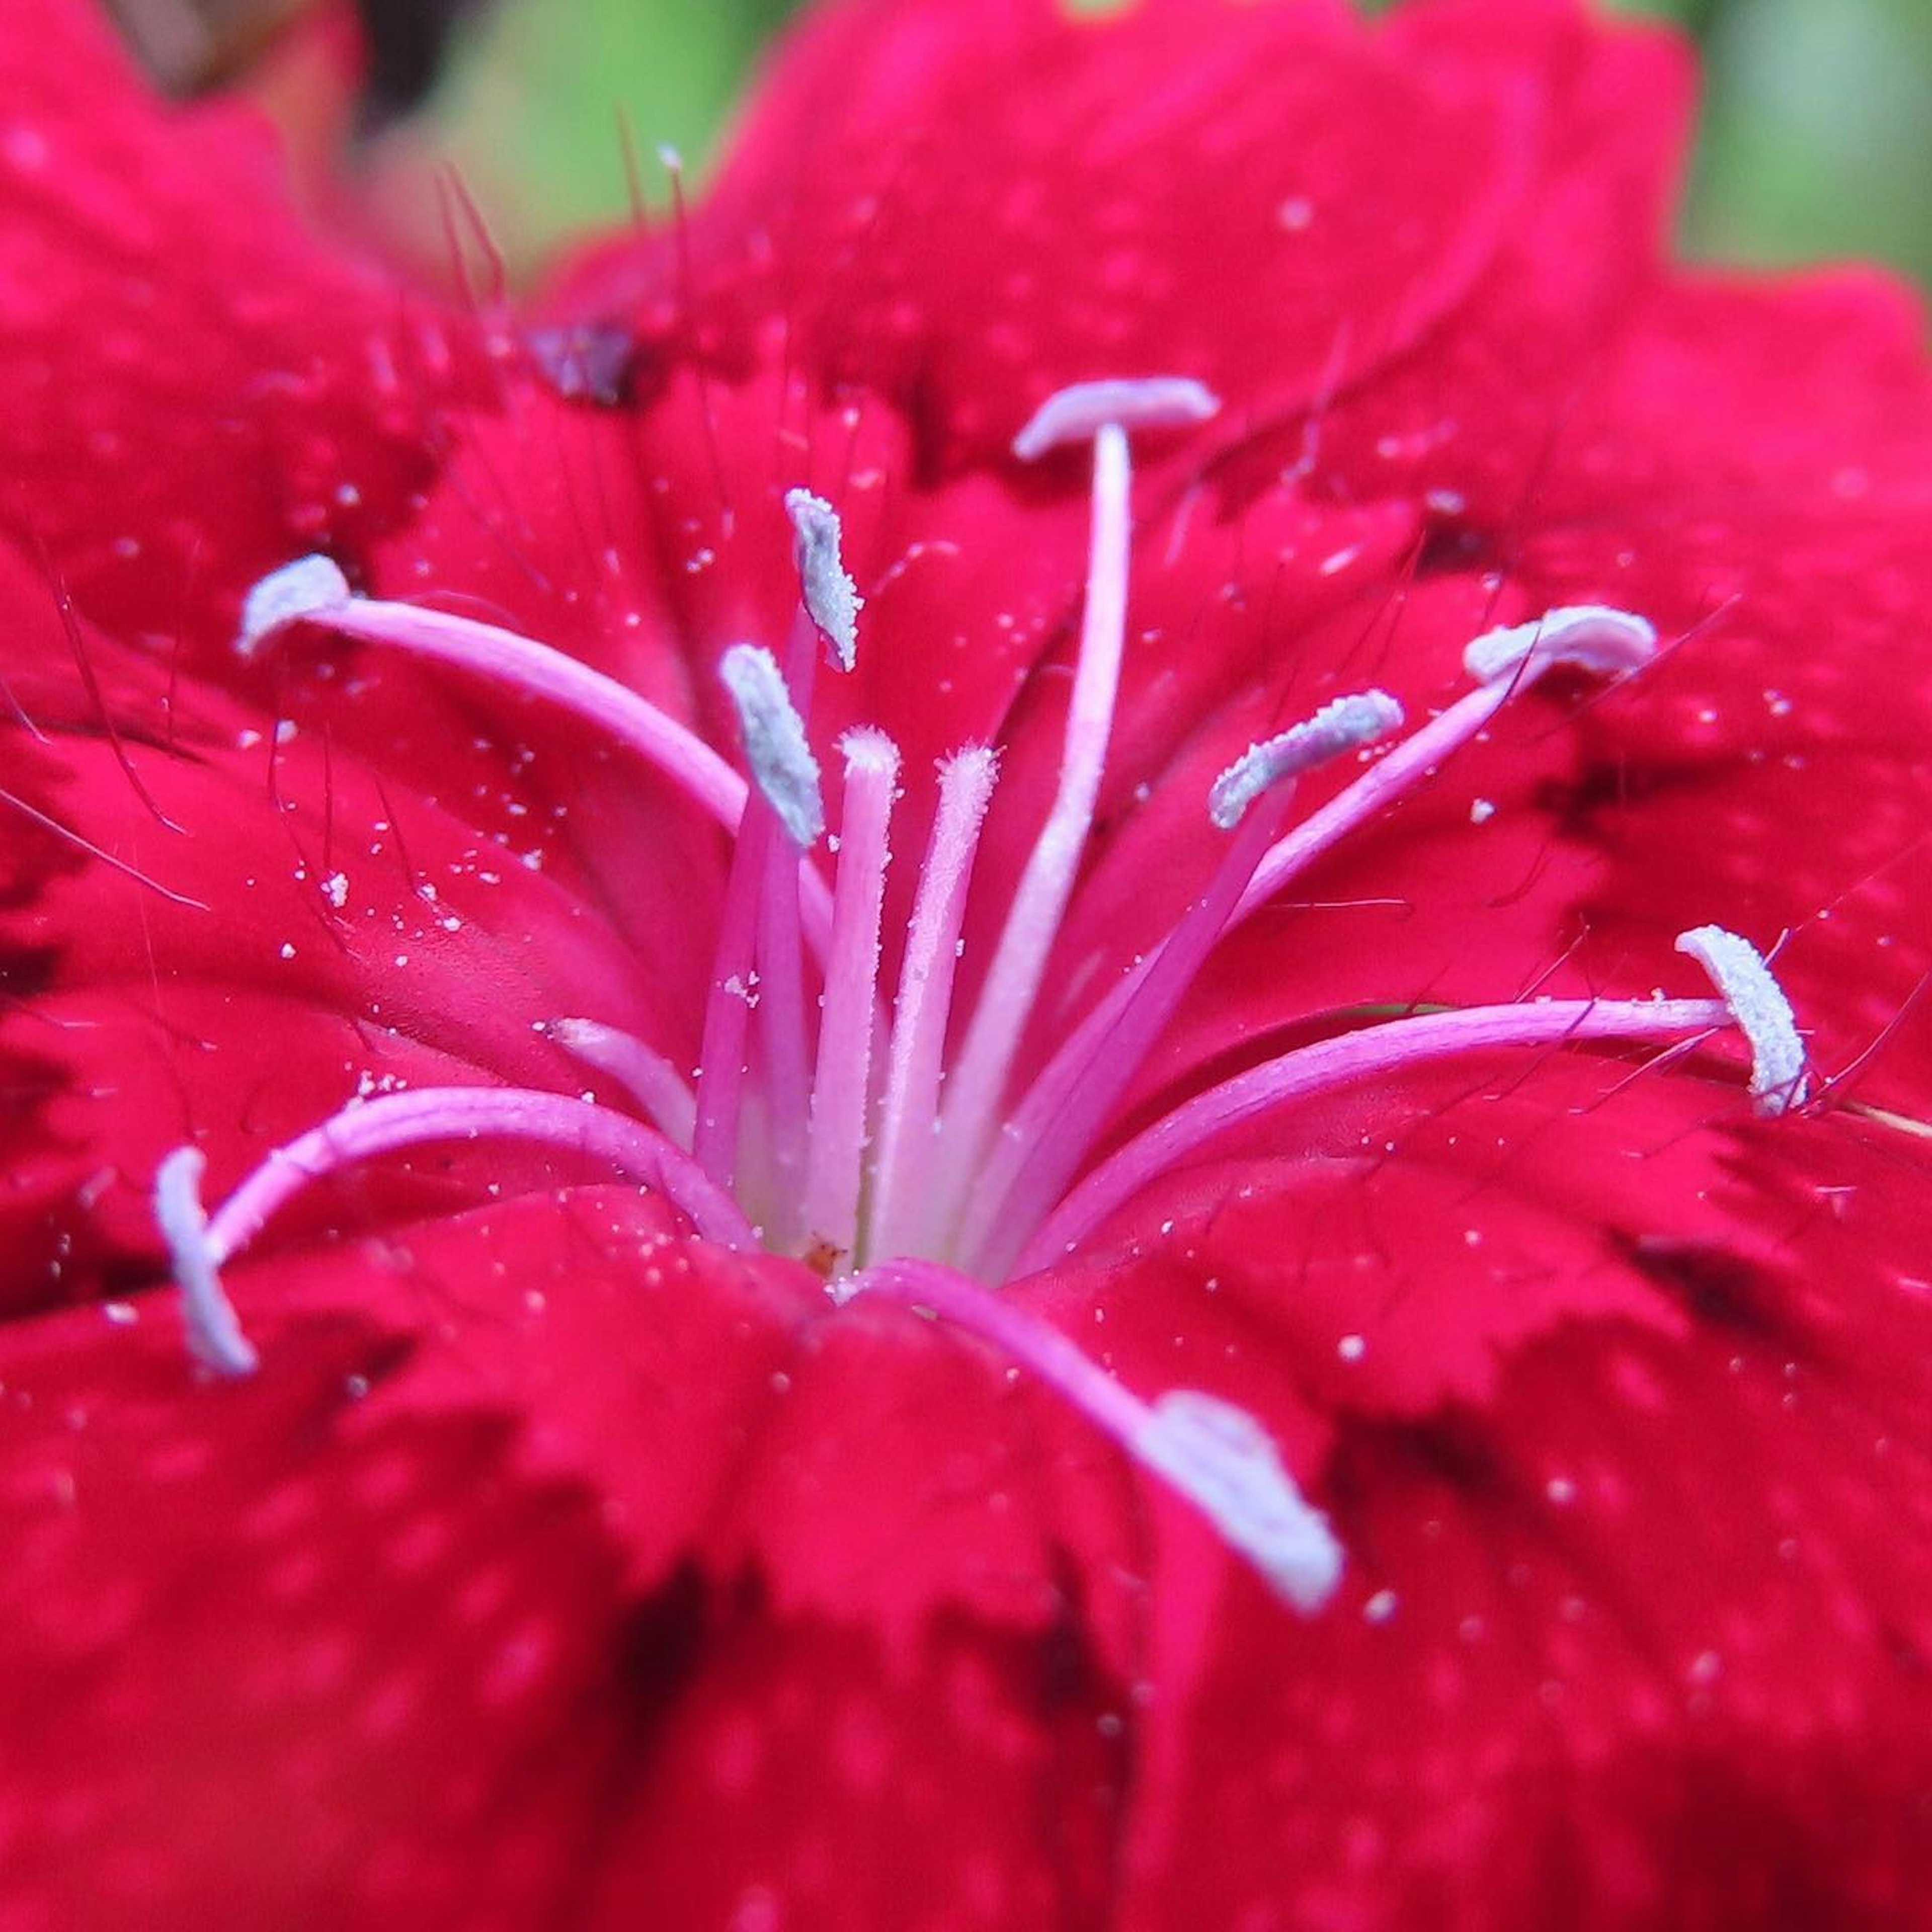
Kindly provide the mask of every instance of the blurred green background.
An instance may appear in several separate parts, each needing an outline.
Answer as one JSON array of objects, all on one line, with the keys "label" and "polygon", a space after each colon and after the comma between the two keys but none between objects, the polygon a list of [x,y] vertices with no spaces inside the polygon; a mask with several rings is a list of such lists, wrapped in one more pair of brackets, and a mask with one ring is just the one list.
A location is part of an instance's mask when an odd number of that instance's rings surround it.
[{"label": "blurred green background", "polygon": [[[1697,255],[1769,264],[1856,256],[1882,259],[1932,281],[1932,0],[1606,0],[1612,10],[1675,19],[1696,35],[1704,50],[1707,78],[1702,129],[1684,221],[1684,245]],[[561,236],[623,215],[628,200],[619,129],[620,108],[646,158],[658,142],[674,145],[699,174],[762,45],[796,0],[505,0],[459,39],[454,60],[417,133],[462,169],[516,263],[530,265]],[[662,170],[646,166],[646,190],[662,191]]]}]

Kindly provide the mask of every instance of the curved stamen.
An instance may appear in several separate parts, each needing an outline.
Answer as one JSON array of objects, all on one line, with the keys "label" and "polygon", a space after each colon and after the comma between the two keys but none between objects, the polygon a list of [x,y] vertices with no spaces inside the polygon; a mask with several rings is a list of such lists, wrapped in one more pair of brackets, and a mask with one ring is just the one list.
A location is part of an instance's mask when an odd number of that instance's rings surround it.
[{"label": "curved stamen", "polygon": [[1774,1118],[1803,1104],[1808,1094],[1804,1049],[1790,1002],[1756,949],[1739,936],[1713,924],[1687,931],[1676,940],[1676,950],[1695,959],[1708,973],[1752,1052],[1753,1067],[1750,1090],[1759,1114]]},{"label": "curved stamen", "polygon": [[941,1064],[967,893],[980,835],[997,774],[996,754],[985,747],[968,747],[941,764],[938,803],[922,866],[897,991],[878,1133],[868,1250],[874,1254],[903,1252],[905,1229],[918,1214],[936,1132]]},{"label": "curved stamen", "polygon": [[199,1190],[206,1158],[199,1148],[184,1145],[164,1158],[157,1170],[152,1196],[156,1220],[170,1251],[172,1274],[179,1292],[184,1325],[190,1352],[196,1360],[217,1375],[234,1378],[251,1374],[259,1364],[258,1354],[246,1337],[219,1276],[219,1258]]},{"label": "curved stamen", "polygon": [[1133,1462],[1160,1478],[1202,1513],[1278,1592],[1304,1615],[1317,1612],[1331,1599],[1342,1570],[1344,1556],[1324,1516],[1306,1502],[1266,1432],[1247,1412],[1197,1390],[1172,1390],[1150,1405],[1102,1370],[1066,1335],[1015,1302],[952,1270],[930,1262],[894,1262],[868,1269],[850,1283],[850,1294],[882,1297],[970,1332],[1012,1358],[1115,1442]]},{"label": "curved stamen", "polygon": [[806,1236],[829,1249],[835,1265],[849,1260],[856,1245],[880,964],[884,886],[890,857],[890,820],[900,770],[899,749],[884,732],[862,728],[848,732],[842,741],[845,776],[833,914],[814,1084],[812,1097],[804,1225]]},{"label": "curved stamen", "polygon": [[995,1226],[1031,1226],[1077,1170],[1210,954],[1292,802],[1294,778],[1335,757],[1366,747],[1401,724],[1402,709],[1387,693],[1373,691],[1336,699],[1305,721],[1252,748],[1219,777],[1209,792],[1209,817],[1235,836],[1208,886],[1138,972],[1105,1027],[1078,1028],[1037,1078],[974,1177],[974,1213],[961,1233],[963,1251],[970,1252]]},{"label": "curved stamen", "polygon": [[585,1018],[564,1018],[549,1023],[544,1029],[547,1036],[575,1057],[617,1082],[673,1142],[688,1151],[692,1142],[697,1104],[690,1087],[667,1058],[630,1033]]},{"label": "curved stamen", "polygon": [[[1137,1136],[1095,1168],[1064,1199],[1024,1246],[1012,1273],[1024,1274],[1050,1264],[1082,1240],[1116,1208],[1218,1135],[1282,1106],[1361,1081],[1462,1054],[1502,1049],[1556,1046],[1607,1040],[1661,1042],[1729,1025],[1732,1015],[1720,1000],[1678,1000],[1618,1002],[1574,1000],[1480,1007],[1390,1022],[1314,1043],[1275,1058],[1198,1094]],[[983,1260],[998,1279],[1020,1241],[1009,1236],[990,1249]]]},{"label": "curved stamen", "polygon": [[690,1156],[644,1123],[596,1103],[532,1090],[502,1088],[427,1088],[383,1096],[350,1106],[271,1154],[232,1192],[208,1222],[209,1251],[216,1265],[225,1264],[250,1243],[278,1210],[308,1186],[354,1162],[426,1142],[503,1138],[535,1142],[606,1162],[658,1192],[691,1221],[700,1238],[730,1248],[754,1246],[755,1234],[736,1205],[705,1177]]},{"label": "curved stamen", "polygon": [[353,596],[338,568],[327,558],[309,556],[286,566],[258,582],[248,597],[236,648],[244,658],[254,656],[278,629],[302,621],[368,644],[382,645],[466,670],[573,712],[622,743],[672,781],[729,832],[736,830],[748,790],[744,780],[701,738],[632,690],[561,652],[508,629],[442,611]]},{"label": "curved stamen", "polygon": [[[1656,633],[1647,621],[1634,614],[1598,607],[1575,607],[1550,612],[1532,622],[1486,633],[1466,648],[1465,663],[1474,674],[1494,674],[1369,767],[1334,797],[1268,849],[1220,931],[1234,930],[1342,840],[1429,779],[1453,753],[1475,737],[1508,702],[1559,666],[1616,675],[1640,669],[1654,655]],[[1158,951],[1136,964],[1100,1000],[1044,1069],[1011,1117],[1011,1128],[986,1156],[1005,1183],[1043,1118],[1042,1088],[1100,1054],[1162,956]]]}]

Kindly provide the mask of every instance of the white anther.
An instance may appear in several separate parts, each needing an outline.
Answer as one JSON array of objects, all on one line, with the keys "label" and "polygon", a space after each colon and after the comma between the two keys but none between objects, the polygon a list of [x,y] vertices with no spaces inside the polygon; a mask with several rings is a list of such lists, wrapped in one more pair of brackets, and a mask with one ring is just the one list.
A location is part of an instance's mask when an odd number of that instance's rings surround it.
[{"label": "white anther", "polygon": [[1383,691],[1375,689],[1335,698],[1306,720],[1274,737],[1253,745],[1216,778],[1209,793],[1209,813],[1214,823],[1223,831],[1234,829],[1257,800],[1273,786],[1337,756],[1373,742],[1401,726],[1404,715],[1398,701]]},{"label": "white anther", "polygon": [[1246,1412],[1199,1391],[1170,1391],[1155,1401],[1132,1445],[1139,1460],[1164,1476],[1207,1515],[1230,1543],[1253,1561],[1280,1594],[1305,1614],[1324,1607],[1338,1586],[1345,1558],[1324,1516],[1306,1503],[1267,1433]]},{"label": "white anther", "polygon": [[864,602],[842,560],[840,518],[830,503],[806,489],[795,488],[787,492],[784,503],[793,524],[802,602],[807,613],[830,643],[839,669],[850,673],[856,664],[857,615]]},{"label": "white anther", "polygon": [[1658,637],[1654,626],[1641,616],[1607,606],[1586,605],[1556,608],[1529,622],[1490,631],[1468,644],[1463,653],[1466,670],[1480,683],[1490,684],[1506,678],[1531,682],[1555,664],[1568,664],[1607,676],[1625,674],[1639,669],[1654,656]]},{"label": "white anther", "polygon": [[246,1377],[258,1367],[259,1355],[247,1339],[221,1283],[215,1251],[199,1190],[206,1162],[200,1150],[184,1145],[164,1157],[156,1173],[153,1200],[157,1222],[170,1250],[189,1348],[195,1359],[217,1375],[230,1378]]},{"label": "white anther", "polygon": [[1054,448],[1072,442],[1090,442],[1102,428],[1112,425],[1129,430],[1186,427],[1208,420],[1219,412],[1220,400],[1201,382],[1190,376],[1159,376],[1140,379],[1112,379],[1073,384],[1048,396],[1013,440],[1012,452],[1022,460],[1031,462]]},{"label": "white anther", "polygon": [[884,730],[872,725],[858,725],[848,728],[837,741],[848,770],[865,770],[896,776],[902,758],[898,744]]},{"label": "white anther", "polygon": [[1803,1103],[1808,1095],[1804,1050],[1790,1003],[1757,950],[1742,937],[1713,924],[1685,932],[1676,941],[1676,950],[1696,960],[1709,976],[1750,1047],[1754,1062],[1750,1089],[1758,1114],[1774,1117]]},{"label": "white anther", "polygon": [[825,822],[819,766],[808,742],[804,724],[792,701],[783,676],[772,652],[760,646],[743,643],[729,648],[721,661],[720,674],[737,708],[745,751],[753,779],[793,841],[802,849],[814,844],[824,832]]},{"label": "white anther", "polygon": [[244,658],[253,656],[268,635],[282,626],[314,614],[335,608],[351,601],[352,594],[344,574],[332,559],[321,554],[310,554],[290,563],[259,580],[246,596],[235,648]]}]

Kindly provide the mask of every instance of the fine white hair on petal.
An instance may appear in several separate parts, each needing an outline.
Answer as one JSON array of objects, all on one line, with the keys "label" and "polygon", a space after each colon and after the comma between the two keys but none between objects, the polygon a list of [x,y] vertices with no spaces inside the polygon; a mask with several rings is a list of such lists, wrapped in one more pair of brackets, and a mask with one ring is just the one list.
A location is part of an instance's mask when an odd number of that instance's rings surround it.
[{"label": "fine white hair on petal", "polygon": [[746,757],[754,782],[794,842],[802,848],[814,845],[825,829],[820,767],[808,743],[806,730],[773,655],[762,646],[742,643],[729,648],[720,662],[720,674],[736,706]]},{"label": "fine white hair on petal", "polygon": [[1685,932],[1676,941],[1676,950],[1695,959],[1710,977],[1750,1049],[1754,1066],[1749,1089],[1759,1114],[1774,1117],[1803,1103],[1808,1095],[1804,1051],[1790,1002],[1758,950],[1742,936],[1711,924]]},{"label": "fine white hair on petal", "polygon": [[1339,1584],[1345,1558],[1324,1516],[1307,1503],[1285,1467],[1270,1436],[1247,1412],[1202,1392],[1180,1389],[1156,1400],[1132,1445],[1139,1460],[1163,1476],[1206,1514],[1229,1542],[1256,1565],[1279,1593],[1306,1615],[1325,1607]]},{"label": "fine white hair on petal", "polygon": [[1306,719],[1268,740],[1254,744],[1218,777],[1209,792],[1209,813],[1214,823],[1224,831],[1234,829],[1260,796],[1276,784],[1336,756],[1373,742],[1400,727],[1405,716],[1400,703],[1384,691],[1373,689],[1334,699]]},{"label": "fine white hair on petal", "polygon": [[184,1145],[165,1156],[157,1171],[153,1193],[156,1220],[170,1254],[174,1277],[179,1291],[188,1344],[195,1359],[216,1374],[233,1378],[250,1375],[259,1365],[258,1354],[246,1337],[224,1288],[200,1191],[206,1159],[199,1149]]},{"label": "fine white hair on petal", "polygon": [[856,619],[864,602],[842,562],[841,520],[831,504],[805,488],[794,488],[787,493],[784,502],[794,528],[802,602],[808,614],[831,645],[838,668],[848,673],[855,667],[856,652]]},{"label": "fine white hair on petal", "polygon": [[1606,676],[1628,674],[1646,664],[1656,653],[1657,634],[1654,626],[1642,616],[1610,606],[1584,605],[1554,608],[1534,620],[1490,631],[1473,640],[1464,650],[1465,669],[1478,682],[1487,684],[1521,674],[1531,680],[1557,664],[1570,664]]},{"label": "fine white hair on petal", "polygon": [[337,608],[351,601],[352,594],[344,574],[332,559],[319,554],[306,556],[278,569],[256,582],[245,598],[235,649],[243,657],[252,656],[269,634],[282,626],[316,612]]},{"label": "fine white hair on petal", "polygon": [[1136,379],[1109,379],[1074,384],[1048,397],[1016,436],[1012,446],[1016,457],[1030,462],[1066,443],[1090,441],[1102,428],[1112,425],[1129,430],[1186,427],[1207,421],[1219,412],[1220,400],[1204,384],[1191,377],[1166,376]]}]

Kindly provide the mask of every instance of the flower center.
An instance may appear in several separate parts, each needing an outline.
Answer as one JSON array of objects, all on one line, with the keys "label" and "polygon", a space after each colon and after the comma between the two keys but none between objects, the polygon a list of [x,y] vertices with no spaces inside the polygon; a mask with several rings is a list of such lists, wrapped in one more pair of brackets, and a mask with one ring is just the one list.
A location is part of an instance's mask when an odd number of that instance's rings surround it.
[{"label": "flower center", "polygon": [[[1612,678],[1640,670],[1655,650],[1652,627],[1627,612],[1576,606],[1479,638],[1465,653],[1474,689],[1389,750],[1373,750],[1403,725],[1401,706],[1376,690],[1345,696],[1243,754],[1202,800],[1203,836],[1220,843],[1207,882],[1154,947],[1130,964],[1024,1084],[1015,1074],[1086,850],[1111,735],[1125,645],[1132,532],[1131,434],[1198,424],[1218,406],[1198,382],[1161,378],[1082,384],[1050,398],[1014,440],[1025,460],[1071,443],[1091,447],[1091,515],[1083,619],[1053,796],[1016,881],[971,1012],[954,1017],[956,976],[981,832],[1000,772],[993,748],[963,746],[944,761],[895,988],[882,987],[882,919],[902,758],[884,731],[861,727],[840,739],[840,830],[828,876],[817,858],[827,826],[824,774],[807,728],[821,649],[834,671],[854,665],[862,601],[844,566],[833,508],[801,489],[789,493],[800,598],[783,652],[739,643],[719,660],[748,778],[685,726],[610,678],[529,638],[446,613],[356,596],[332,562],[310,556],[266,578],[248,599],[238,649],[251,655],[298,622],[444,664],[565,709],[656,767],[732,838],[695,1069],[590,1015],[550,1019],[550,1036],[622,1088],[643,1118],[578,1099],[512,1088],[429,1089],[354,1102],[264,1161],[209,1217],[200,1207],[200,1153],[179,1149],[157,1174],[156,1216],[172,1252],[192,1352],[212,1372],[244,1375],[257,1365],[220,1276],[287,1198],[347,1164],[426,1142],[502,1136],[586,1153],[662,1193],[704,1240],[790,1253],[818,1271],[835,1305],[866,1293],[898,1300],[992,1344],[1074,1405],[1145,1468],[1186,1493],[1294,1604],[1312,1609],[1334,1588],[1340,1553],[1252,1420],[1207,1396],[1178,1390],[1147,1403],[1000,1287],[1076,1251],[1112,1214],[1233,1127],[1309,1097],[1460,1054],[1600,1040],[1670,1046],[1736,1024],[1752,1050],[1751,1094],[1761,1112],[1780,1112],[1804,1097],[1804,1058],[1788,1003],[1746,941],[1711,926],[1679,940],[1714,980],[1714,999],[1540,1000],[1401,1017],[1315,1042],[1198,1092],[1096,1162],[1129,1090],[1217,943],[1336,843],[1422,782],[1516,695],[1559,664]],[[1316,765],[1346,758],[1364,769],[1322,810],[1288,827],[1296,780]]]}]

